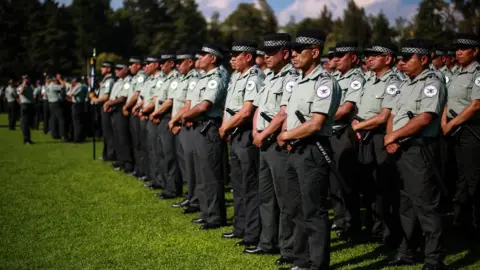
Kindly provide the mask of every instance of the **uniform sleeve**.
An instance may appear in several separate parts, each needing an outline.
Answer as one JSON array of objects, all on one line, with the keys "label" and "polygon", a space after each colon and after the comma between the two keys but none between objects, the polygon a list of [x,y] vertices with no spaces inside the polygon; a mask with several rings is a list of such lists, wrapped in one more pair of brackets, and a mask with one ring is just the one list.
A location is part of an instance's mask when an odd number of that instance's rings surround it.
[{"label": "uniform sleeve", "polygon": [[311,107],[311,113],[320,113],[328,115],[332,101],[333,90],[334,92],[333,86],[332,79],[324,78],[320,78],[318,82],[315,85],[315,90],[314,88],[315,93]]},{"label": "uniform sleeve", "polygon": [[136,92],[141,91],[141,89],[142,89],[146,79],[145,76],[141,75],[139,77],[134,80],[136,81],[132,83],[133,91]]},{"label": "uniform sleeve", "polygon": [[476,72],[473,77],[474,83],[473,81],[473,86],[471,94],[471,96],[470,96],[472,100],[476,100],[480,99],[480,72]]},{"label": "uniform sleeve", "polygon": [[122,87],[119,91],[117,95],[117,97],[128,97],[130,88],[132,87],[131,84],[132,83],[128,81],[124,83]]},{"label": "uniform sleeve", "polygon": [[385,87],[384,92],[385,90],[384,98],[381,106],[382,108],[393,109],[396,103],[396,101],[399,95],[399,89],[401,81],[400,80],[397,76],[391,76],[387,81]]},{"label": "uniform sleeve", "polygon": [[192,96],[197,85],[199,80],[199,78],[195,77],[193,78],[191,78],[188,83],[188,88],[186,98],[186,100],[192,100],[193,96]]},{"label": "uniform sleeve", "polygon": [[298,76],[296,75],[287,75],[285,81],[283,85],[283,90],[282,95],[281,106],[285,106],[289,104],[288,103],[294,90],[297,86],[296,80],[297,82]]},{"label": "uniform sleeve", "polygon": [[428,78],[426,83],[423,89],[422,88],[421,98],[419,102],[420,104],[420,109],[418,110],[418,114],[425,113],[433,113],[439,115],[441,115],[443,109],[442,100],[443,100],[442,96],[446,92],[444,83],[440,80],[436,78],[432,79]]},{"label": "uniform sleeve", "polygon": [[261,95],[265,90],[266,92],[265,86],[265,82],[262,82],[262,85],[260,86],[260,90],[259,90],[257,95],[255,99],[253,101],[253,105],[256,107],[260,106],[259,105],[259,100]]},{"label": "uniform sleeve", "polygon": [[264,77],[258,76],[251,76],[247,82],[245,90],[244,101],[255,101],[257,98],[260,89],[264,80]]},{"label": "uniform sleeve", "polygon": [[202,101],[209,101],[215,104],[219,102],[221,98],[223,98],[224,95],[223,90],[223,85],[222,81],[220,77],[212,77],[208,81],[203,94],[202,95]]},{"label": "uniform sleeve", "polygon": [[345,99],[344,100],[345,102],[350,101],[348,102],[356,103],[358,102],[360,98],[360,94],[365,84],[365,78],[359,74],[355,74],[353,78],[345,95]]}]

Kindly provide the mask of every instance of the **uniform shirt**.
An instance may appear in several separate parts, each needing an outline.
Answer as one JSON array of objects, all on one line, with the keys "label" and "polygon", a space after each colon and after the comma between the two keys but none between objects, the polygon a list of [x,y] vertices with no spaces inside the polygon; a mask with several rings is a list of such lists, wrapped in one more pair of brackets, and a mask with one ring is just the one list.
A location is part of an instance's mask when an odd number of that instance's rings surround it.
[{"label": "uniform shirt", "polygon": [[131,83],[131,87],[129,89],[129,94],[127,98],[127,102],[129,102],[132,98],[135,92],[139,92],[142,90],[143,86],[144,83],[147,77],[144,71],[142,70],[141,70],[135,74],[131,80],[130,85]]},{"label": "uniform shirt", "polygon": [[72,103],[81,103],[85,102],[86,97],[88,92],[88,88],[86,84],[84,84],[78,83],[77,85],[73,87],[72,92]]},{"label": "uniform shirt", "polygon": [[354,103],[356,103],[358,100],[364,84],[365,84],[365,79],[363,76],[363,72],[358,68],[352,68],[343,75],[340,74],[337,80],[342,90],[341,105],[348,101]]},{"label": "uniform shirt", "polygon": [[121,97],[128,97],[130,90],[131,86],[130,81],[131,83],[131,78],[132,77],[128,76],[124,78],[118,78],[114,85],[113,86],[111,93],[109,97],[109,100],[113,101]]},{"label": "uniform shirt", "polygon": [[[34,90],[31,85],[25,85],[24,90],[22,94],[19,94],[21,104],[33,104],[34,102]],[[20,90],[22,86],[21,86],[17,89]]]},{"label": "uniform shirt", "polygon": [[282,103],[282,99],[289,100],[296,83],[296,80],[299,74],[293,67],[291,64],[287,64],[276,74],[272,71],[268,73],[258,94],[253,104],[258,108],[258,114],[256,121],[256,126],[257,130],[264,130],[269,124],[264,118],[260,116],[261,111],[265,113],[273,119],[280,111],[280,108]]},{"label": "uniform shirt", "polygon": [[445,103],[446,89],[443,79],[438,77],[435,72],[429,69],[425,69],[422,73],[412,80],[410,78],[403,82],[400,88],[400,93],[392,112],[395,116],[393,120],[393,131],[397,130],[404,126],[409,120],[407,113],[410,110],[415,116],[422,113],[432,113],[437,115],[435,116],[428,126],[424,127],[421,133],[423,137],[436,137],[439,131],[441,117]]},{"label": "uniform shirt", "polygon": [[15,101],[18,97],[18,95],[16,89],[12,86],[9,85],[5,90],[5,95],[8,103],[9,102],[15,102]]},{"label": "uniform shirt", "polygon": [[41,95],[43,100],[48,100],[48,97],[46,93],[47,93],[47,87],[46,85],[42,85],[41,90]]},{"label": "uniform shirt", "polygon": [[38,100],[40,99],[42,95],[41,90],[42,92],[42,86],[36,86],[34,89],[34,90],[33,94],[36,99]]},{"label": "uniform shirt", "polygon": [[302,73],[298,78],[296,84],[289,99],[284,96],[282,101],[282,105],[287,105],[287,130],[291,130],[302,124],[295,113],[298,109],[300,111],[307,121],[311,119],[314,113],[321,113],[327,115],[327,119],[322,128],[317,134],[323,136],[332,136],[332,128],[334,121],[335,114],[340,104],[342,96],[340,87],[336,80],[319,64],[306,78]]},{"label": "uniform shirt", "polygon": [[[478,62],[474,61],[471,65],[466,68],[465,69],[461,68],[453,75],[451,83],[448,86],[448,109],[453,109],[458,115],[470,104],[472,100],[480,99],[480,65]],[[453,118],[449,111],[447,116]]]},{"label": "uniform shirt", "polygon": [[360,98],[356,105],[358,109],[357,115],[366,120],[380,113],[382,108],[392,109],[395,104],[395,99],[399,93],[399,87],[402,81],[391,69],[382,74],[378,79],[376,75],[370,77],[366,82],[360,94]]},{"label": "uniform shirt", "polygon": [[430,64],[430,69],[434,71],[438,77],[442,78],[445,84],[448,86],[448,85],[451,80],[452,74],[450,70],[445,66],[444,65],[441,69],[437,69],[433,64]]},{"label": "uniform shirt", "polygon": [[106,94],[111,94],[113,86],[115,82],[115,81],[112,75],[111,74],[107,74],[103,79],[100,84],[100,87],[98,91],[98,97],[100,98],[104,96]]},{"label": "uniform shirt", "polygon": [[56,83],[57,82],[50,82],[47,87],[46,90],[48,101],[52,103],[55,102],[64,100],[63,99],[63,93],[64,89],[61,85]]},{"label": "uniform shirt", "polygon": [[155,106],[155,110],[156,109],[160,108],[164,101],[168,98],[170,90],[172,87],[176,88],[172,90],[175,90],[178,86],[178,81],[174,80],[175,79],[179,78],[180,74],[178,70],[174,69],[166,76],[161,86],[157,89],[156,90],[154,95],[155,97],[156,95],[157,99]]},{"label": "uniform shirt", "polygon": [[460,70],[461,69],[459,65],[455,65],[451,68],[451,72],[454,74]]},{"label": "uniform shirt", "polygon": [[[255,66],[253,66],[242,74],[238,73],[238,75],[231,79],[229,85],[227,89],[227,95],[225,105],[225,109],[229,108],[230,109],[236,112],[240,111],[243,106],[244,102],[248,101],[253,102],[257,97],[258,92],[265,78],[265,75],[262,70]],[[225,121],[228,121],[233,116],[226,112],[224,114]]]},{"label": "uniform shirt", "polygon": [[[171,88],[168,94],[168,98],[173,100],[172,115],[176,115],[185,104],[186,100],[187,94],[195,89],[197,83],[201,75],[196,69],[192,69],[189,73],[180,77],[174,79],[171,84]],[[172,86],[175,86],[174,82],[178,83],[177,87],[172,89]]]},{"label": "uniform shirt", "polygon": [[395,66],[393,66],[392,69],[393,72],[397,74],[397,75],[402,81],[406,81],[407,80],[407,76],[402,72]]},{"label": "uniform shirt", "polygon": [[142,101],[144,101],[142,108],[146,107],[150,104],[153,99],[154,94],[156,90],[156,89],[161,87],[163,83],[164,73],[160,71],[157,72],[157,73],[148,77],[144,84],[140,93],[140,97],[137,102],[139,103]]},{"label": "uniform shirt", "polygon": [[187,100],[191,100],[191,104],[192,108],[197,105],[203,101],[210,101],[213,105],[202,115],[198,116],[195,120],[200,120],[205,117],[212,118],[218,118],[222,117],[224,108],[227,84],[222,77],[221,71],[217,67],[205,73],[202,77],[201,77],[193,91],[189,92],[187,95]]}]

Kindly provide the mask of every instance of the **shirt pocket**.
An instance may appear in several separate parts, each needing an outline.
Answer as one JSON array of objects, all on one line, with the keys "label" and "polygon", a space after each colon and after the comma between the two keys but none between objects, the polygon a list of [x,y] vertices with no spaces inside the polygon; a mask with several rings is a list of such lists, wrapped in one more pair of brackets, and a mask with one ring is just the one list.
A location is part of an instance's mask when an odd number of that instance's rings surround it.
[{"label": "shirt pocket", "polygon": [[272,98],[270,102],[269,103],[271,107],[272,110],[279,110],[282,101],[283,93],[283,87],[277,87],[271,91]]},{"label": "shirt pocket", "polygon": [[311,117],[311,110],[312,102],[311,100],[301,99],[300,99],[297,107],[300,112],[305,116]]}]

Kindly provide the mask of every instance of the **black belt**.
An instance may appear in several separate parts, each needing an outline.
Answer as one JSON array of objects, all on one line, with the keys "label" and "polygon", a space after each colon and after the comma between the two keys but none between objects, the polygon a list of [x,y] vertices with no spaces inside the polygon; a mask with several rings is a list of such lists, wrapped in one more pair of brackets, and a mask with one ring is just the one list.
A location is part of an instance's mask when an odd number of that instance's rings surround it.
[{"label": "black belt", "polygon": [[312,136],[305,138],[301,139],[299,143],[290,151],[294,153],[297,152],[301,154],[307,146],[315,146],[316,144],[316,142],[320,142],[321,145],[326,145],[330,143],[329,137],[327,136],[320,136],[316,135],[318,136]]}]

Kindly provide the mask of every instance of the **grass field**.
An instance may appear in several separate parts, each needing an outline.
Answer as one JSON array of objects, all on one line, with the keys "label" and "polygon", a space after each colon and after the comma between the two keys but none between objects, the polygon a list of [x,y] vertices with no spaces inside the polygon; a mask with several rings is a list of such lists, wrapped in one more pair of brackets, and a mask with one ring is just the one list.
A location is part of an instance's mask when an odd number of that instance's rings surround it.
[{"label": "grass field", "polygon": [[[221,239],[221,233],[231,231],[230,227],[212,231],[199,231],[199,227],[189,221],[197,215],[184,215],[170,206],[172,201],[162,201],[152,196],[153,192],[145,189],[140,182],[119,172],[112,171],[108,164],[92,160],[92,144],[66,144],[56,141],[36,130],[31,137],[36,145],[24,146],[19,128],[15,131],[8,131],[6,114],[0,117],[0,269],[278,269],[273,263],[278,256],[250,256],[242,254],[242,248],[234,246],[234,241]],[[376,244],[349,246],[333,236],[332,245],[332,269],[379,269],[385,266]],[[446,262],[454,269],[480,269],[480,247],[470,251],[465,249],[461,239],[454,234],[446,246],[449,252]],[[414,267],[396,269],[421,269],[421,264]],[[229,217],[233,215],[233,208],[229,207]],[[102,148],[98,145],[98,154]]]}]

